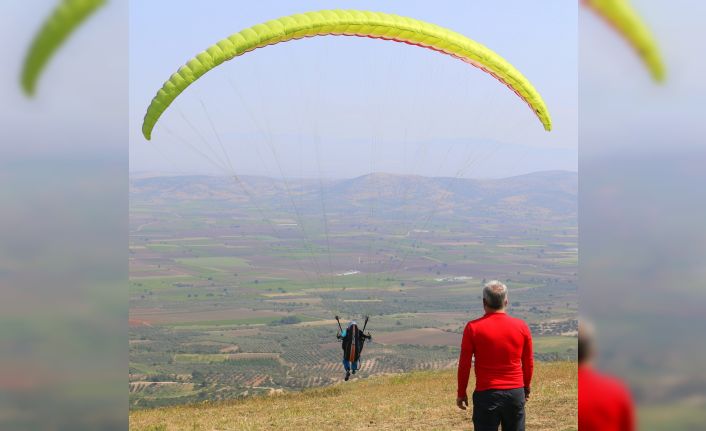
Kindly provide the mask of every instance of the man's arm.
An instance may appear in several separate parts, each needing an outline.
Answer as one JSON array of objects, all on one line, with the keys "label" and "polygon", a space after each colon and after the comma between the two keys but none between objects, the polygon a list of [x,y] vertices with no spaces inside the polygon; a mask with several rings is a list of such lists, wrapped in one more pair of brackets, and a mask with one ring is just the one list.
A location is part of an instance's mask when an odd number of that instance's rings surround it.
[{"label": "man's arm", "polygon": [[629,392],[626,387],[623,398],[622,419],[622,424],[621,429],[627,431],[634,431],[636,428],[634,407],[634,403],[631,396]]},{"label": "man's arm", "polygon": [[465,328],[462,339],[460,356],[459,358],[457,380],[458,380],[457,397],[457,403],[458,407],[465,410],[465,408],[468,404],[467,389],[471,368],[474,349],[472,327],[469,321]]},{"label": "man's arm", "polygon": [[533,351],[532,338],[530,329],[526,326],[526,331],[522,357],[523,380],[526,393],[526,398],[529,398],[529,394],[531,386],[531,382],[533,375]]}]

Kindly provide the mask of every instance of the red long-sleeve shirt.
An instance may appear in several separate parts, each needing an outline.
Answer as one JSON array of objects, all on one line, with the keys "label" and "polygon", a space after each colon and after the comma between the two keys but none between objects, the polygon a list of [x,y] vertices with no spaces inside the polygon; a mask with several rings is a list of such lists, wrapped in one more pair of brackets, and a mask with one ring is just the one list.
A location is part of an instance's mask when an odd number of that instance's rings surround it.
[{"label": "red long-sleeve shirt", "polygon": [[468,383],[473,356],[475,358],[476,392],[491,389],[514,389],[524,387],[530,387],[533,371],[533,353],[531,333],[525,322],[501,312],[486,313],[483,317],[467,323],[463,335],[458,368],[458,396],[463,397],[467,395],[466,390]]},{"label": "red long-sleeve shirt", "polygon": [[635,431],[634,406],[630,395],[624,384],[617,379],[598,373],[588,366],[581,365],[578,371],[578,423],[580,431]]}]

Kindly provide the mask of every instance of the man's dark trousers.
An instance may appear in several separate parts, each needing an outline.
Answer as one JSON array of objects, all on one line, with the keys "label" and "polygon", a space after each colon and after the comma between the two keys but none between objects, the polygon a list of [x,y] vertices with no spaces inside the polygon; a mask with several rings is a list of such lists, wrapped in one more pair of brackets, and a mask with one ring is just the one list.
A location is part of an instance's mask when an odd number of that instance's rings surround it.
[{"label": "man's dark trousers", "polygon": [[473,393],[473,422],[475,431],[498,431],[500,424],[503,431],[525,431],[525,393],[524,388],[506,390],[496,390],[492,389]]}]

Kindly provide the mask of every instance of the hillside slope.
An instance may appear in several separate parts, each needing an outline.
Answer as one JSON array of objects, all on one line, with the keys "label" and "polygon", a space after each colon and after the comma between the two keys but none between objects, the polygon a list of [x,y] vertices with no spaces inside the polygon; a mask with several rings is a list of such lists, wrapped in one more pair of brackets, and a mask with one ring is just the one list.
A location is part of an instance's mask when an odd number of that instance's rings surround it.
[{"label": "hillside slope", "polygon": [[[375,377],[302,392],[219,403],[165,408],[138,411],[130,413],[130,430],[140,430],[304,430],[471,430],[470,410],[464,413],[455,407],[455,370],[444,370]],[[537,363],[532,396],[527,406],[527,429],[535,431],[564,431],[577,429],[577,372],[574,362]]]},{"label": "hillside slope", "polygon": [[466,217],[470,215],[489,216],[524,217],[531,215],[538,217],[575,215],[579,176],[574,172],[548,171],[501,179],[479,179],[432,177],[379,173],[375,173],[350,179],[283,179],[249,176],[242,176],[238,184],[228,177],[196,176],[133,178],[130,182],[131,202],[158,202],[207,201],[226,206],[243,204],[252,201],[272,211],[279,216],[291,210],[291,197],[296,197],[300,211],[306,214],[321,215],[321,200],[326,200],[326,211],[333,214],[369,214],[371,205],[378,209],[376,216],[392,217],[405,211],[426,213],[431,204],[441,206],[434,217],[453,215]]}]

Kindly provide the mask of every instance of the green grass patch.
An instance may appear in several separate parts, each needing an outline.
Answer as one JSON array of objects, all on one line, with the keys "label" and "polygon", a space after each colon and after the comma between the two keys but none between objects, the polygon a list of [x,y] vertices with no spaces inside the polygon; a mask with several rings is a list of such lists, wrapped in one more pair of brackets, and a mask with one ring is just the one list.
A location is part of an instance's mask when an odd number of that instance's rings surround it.
[{"label": "green grass patch", "polygon": [[240,319],[230,319],[194,322],[182,322],[166,324],[164,326],[188,328],[215,327],[224,326],[235,326],[259,324],[267,324],[272,323],[281,319],[278,315],[271,317],[256,317]]},{"label": "green grass patch", "polygon": [[690,405],[683,403],[669,403],[662,405],[653,405],[641,406],[638,410],[638,417],[639,429],[644,431],[673,430],[693,430],[702,429],[704,423],[706,423],[706,410],[701,405]]},{"label": "green grass patch", "polygon": [[223,362],[229,359],[229,354],[188,354],[174,354],[174,361],[178,363],[212,363]]},{"label": "green grass patch", "polygon": [[244,259],[235,257],[196,257],[192,258],[182,258],[176,259],[177,263],[184,266],[202,271],[213,272],[224,272],[236,270],[240,268],[248,267],[248,261]]},{"label": "green grass patch", "polygon": [[570,349],[577,349],[577,337],[561,336],[538,336],[533,339],[534,347],[534,351],[538,353],[551,353],[555,352],[560,353],[564,353]]}]

